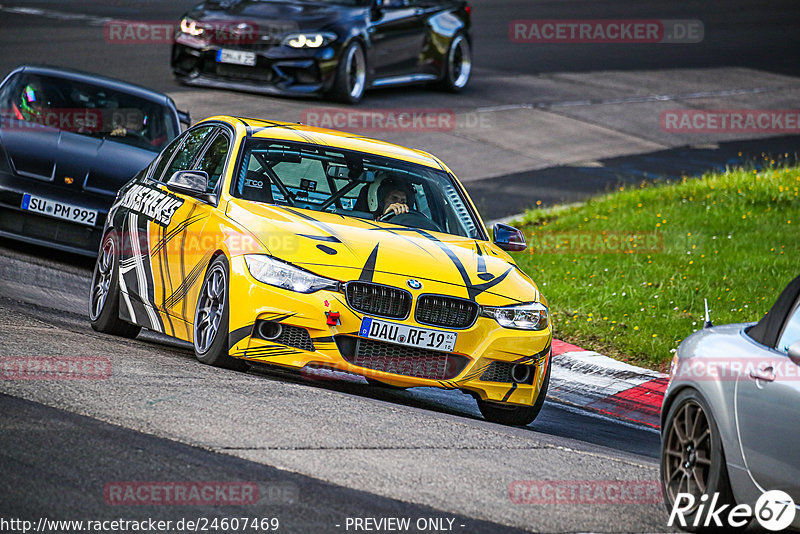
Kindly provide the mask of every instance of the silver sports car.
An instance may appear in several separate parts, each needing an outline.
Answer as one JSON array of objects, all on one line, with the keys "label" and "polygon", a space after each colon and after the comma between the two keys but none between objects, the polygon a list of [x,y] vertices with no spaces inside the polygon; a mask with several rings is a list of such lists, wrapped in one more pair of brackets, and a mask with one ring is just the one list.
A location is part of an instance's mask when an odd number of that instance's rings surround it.
[{"label": "silver sports car", "polygon": [[[731,511],[736,505],[748,523],[754,516],[761,524],[770,517],[783,522],[792,515],[794,529],[800,528],[800,377],[800,276],[788,285],[769,312],[757,323],[712,326],[707,316],[705,328],[688,337],[678,348],[670,370],[670,381],[662,408],[661,480],[666,504],[672,514],[676,502],[685,512],[686,525],[673,524],[695,532],[715,526],[716,519],[707,517],[711,510],[728,505],[718,516],[729,527],[743,527],[736,517],[730,523]],[[759,499],[770,490],[779,490],[790,496],[767,508],[765,503],[774,493]]]}]

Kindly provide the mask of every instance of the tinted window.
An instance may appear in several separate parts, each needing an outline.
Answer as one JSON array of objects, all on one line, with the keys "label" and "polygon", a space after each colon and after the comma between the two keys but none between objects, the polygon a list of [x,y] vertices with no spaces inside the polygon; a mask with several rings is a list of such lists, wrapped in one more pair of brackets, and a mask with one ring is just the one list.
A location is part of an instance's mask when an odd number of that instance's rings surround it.
[{"label": "tinted window", "polygon": [[788,352],[788,349],[791,345],[800,340],[800,302],[795,307],[781,334],[778,344],[777,349],[783,352]]},{"label": "tinted window", "polygon": [[183,170],[190,170],[206,140],[214,130],[214,126],[204,126],[189,131],[184,138],[183,144],[180,148],[165,172],[161,175],[161,179],[156,176],[156,179],[166,182],[175,172]]},{"label": "tinted window", "polygon": [[213,141],[203,155],[196,166],[197,170],[205,171],[208,174],[209,178],[207,191],[210,193],[214,191],[219,180],[224,170],[230,144],[228,137],[223,134],[219,134]]},{"label": "tinted window", "polygon": [[152,176],[154,180],[163,181],[163,176],[165,168],[170,162],[174,153],[183,142],[183,137],[175,139],[162,153]]},{"label": "tinted window", "polygon": [[20,73],[5,85],[0,96],[0,107],[4,120],[22,121],[34,127],[42,126],[122,143],[155,152],[159,151],[172,139],[180,133],[171,109],[156,102],[96,85],[36,74]]}]

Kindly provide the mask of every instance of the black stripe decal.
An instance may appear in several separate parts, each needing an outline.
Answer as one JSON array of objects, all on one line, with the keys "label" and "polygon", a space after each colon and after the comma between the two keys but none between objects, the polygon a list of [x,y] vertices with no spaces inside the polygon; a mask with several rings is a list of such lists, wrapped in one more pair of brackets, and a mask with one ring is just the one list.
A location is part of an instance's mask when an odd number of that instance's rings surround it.
[{"label": "black stripe decal", "polygon": [[[160,277],[162,290],[161,299],[162,307],[163,311],[167,317],[167,321],[169,325],[171,333],[170,335],[174,337],[175,335],[175,329],[169,313],[164,305],[163,305],[166,299],[166,283],[164,271],[167,260],[166,248],[164,247],[160,253],[159,264]],[[166,231],[166,227],[159,227],[159,235],[163,236]]]},{"label": "black stripe decal", "polygon": [[502,401],[505,402],[508,400],[517,387],[517,383],[513,383],[510,389],[503,398]]},{"label": "black stripe decal", "polygon": [[373,279],[376,265],[377,261],[377,256],[380,244],[375,246],[375,247],[368,258],[363,268],[359,277],[359,281],[364,282],[371,282]]},{"label": "black stripe decal", "polygon": [[205,255],[183,280],[181,284],[165,301],[165,306],[172,307],[183,301],[183,305],[184,317],[187,304],[185,298],[189,290],[201,276],[213,253],[212,251],[207,251]]},{"label": "black stripe decal", "polygon": [[338,237],[332,236],[318,236],[310,235],[298,234],[299,236],[314,240],[319,241],[334,243],[343,243]]},{"label": "black stripe decal", "polygon": [[237,344],[251,334],[253,329],[254,323],[237,329],[229,333],[229,350],[233,348]]}]

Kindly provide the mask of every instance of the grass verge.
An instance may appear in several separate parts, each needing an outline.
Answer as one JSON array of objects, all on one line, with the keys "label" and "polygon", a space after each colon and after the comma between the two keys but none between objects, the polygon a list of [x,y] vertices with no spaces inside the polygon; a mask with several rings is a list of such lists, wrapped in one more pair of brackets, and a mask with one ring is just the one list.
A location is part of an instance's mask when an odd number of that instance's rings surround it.
[{"label": "grass verge", "polygon": [[579,206],[529,210],[521,224],[532,247],[515,256],[521,268],[533,278],[549,301],[557,337],[638,365],[665,371],[679,342],[703,324],[704,298],[708,299],[714,324],[756,321],[768,310],[787,283],[800,273],[800,166],[780,167],[773,164],[759,170],[740,169],[667,184],[641,184],[636,188],[624,187]]}]

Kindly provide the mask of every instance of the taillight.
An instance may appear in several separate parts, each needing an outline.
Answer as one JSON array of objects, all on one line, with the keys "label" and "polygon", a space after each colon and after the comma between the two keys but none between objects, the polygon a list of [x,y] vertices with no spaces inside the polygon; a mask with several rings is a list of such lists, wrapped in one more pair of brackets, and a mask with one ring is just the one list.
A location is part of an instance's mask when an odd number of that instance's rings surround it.
[{"label": "taillight", "polygon": [[469,16],[471,16],[472,9],[470,5],[466,5],[464,9],[465,9],[466,14]]}]

